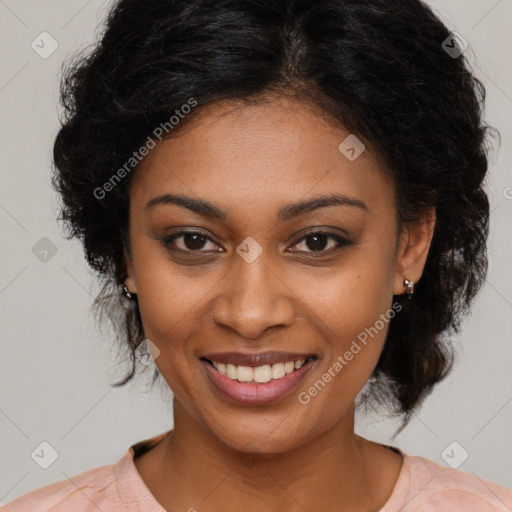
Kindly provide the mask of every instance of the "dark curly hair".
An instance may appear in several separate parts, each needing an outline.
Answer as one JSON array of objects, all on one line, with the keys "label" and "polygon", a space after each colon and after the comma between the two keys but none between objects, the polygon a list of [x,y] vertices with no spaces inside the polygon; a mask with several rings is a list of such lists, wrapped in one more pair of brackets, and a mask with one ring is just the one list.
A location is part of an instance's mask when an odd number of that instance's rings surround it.
[{"label": "dark curly hair", "polygon": [[[156,129],[193,98],[198,106],[166,137],[171,137],[199,113],[202,106],[221,100],[255,103],[271,95],[289,94],[320,109],[369,144],[383,159],[396,184],[399,225],[419,219],[435,206],[437,221],[424,272],[411,302],[402,295],[393,297],[404,309],[391,320],[385,346],[370,381],[370,403],[389,406],[407,422],[415,409],[453,365],[453,350],[445,334],[460,330],[460,321],[483,282],[487,269],[486,243],[489,225],[489,202],[483,187],[487,169],[487,135],[495,130],[483,122],[485,88],[473,74],[464,54],[452,56],[442,46],[452,33],[421,0],[118,0],[111,9],[103,31],[91,50],[74,57],[65,69],[60,90],[65,114],[54,144],[54,173],[51,181],[63,200],[59,219],[64,221],[68,238],[77,237],[83,244],[87,261],[103,283],[94,307],[101,319],[107,315],[121,340],[120,352],[130,363],[130,373],[113,386],[123,386],[136,374],[136,349],[145,337],[137,303],[128,304],[119,291],[126,277],[123,249],[128,249],[129,185],[135,169],[100,198],[99,191]],[[155,369],[153,383],[160,373]]]}]

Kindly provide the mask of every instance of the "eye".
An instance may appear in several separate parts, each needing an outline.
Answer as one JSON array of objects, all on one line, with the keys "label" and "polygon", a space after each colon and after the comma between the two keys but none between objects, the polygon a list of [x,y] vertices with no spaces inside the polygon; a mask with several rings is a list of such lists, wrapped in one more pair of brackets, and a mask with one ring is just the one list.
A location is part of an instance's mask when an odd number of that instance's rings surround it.
[{"label": "eye", "polygon": [[[315,257],[330,254],[338,250],[344,246],[349,245],[349,241],[343,237],[333,233],[321,231],[315,231],[317,232],[312,232],[303,237],[291,247],[292,252],[303,252],[310,253],[311,256]],[[293,249],[301,246],[306,249]],[[328,239],[332,239],[333,243],[329,244]]]},{"label": "eye", "polygon": [[[348,240],[341,236],[334,233],[321,231],[311,232],[304,236],[289,249],[293,252],[307,253],[311,256],[315,257],[328,255],[338,250],[342,247],[351,244]],[[223,249],[208,236],[200,232],[194,231],[184,231],[162,238],[161,243],[169,250],[200,254],[202,253],[223,252]],[[302,249],[296,249],[302,245]]]},{"label": "eye", "polygon": [[[185,252],[221,252],[214,248],[218,246],[211,238],[200,232],[195,232],[192,231],[188,232],[181,232],[166,237],[161,240],[164,246],[170,250],[177,250]],[[207,246],[210,242],[210,247]]]}]

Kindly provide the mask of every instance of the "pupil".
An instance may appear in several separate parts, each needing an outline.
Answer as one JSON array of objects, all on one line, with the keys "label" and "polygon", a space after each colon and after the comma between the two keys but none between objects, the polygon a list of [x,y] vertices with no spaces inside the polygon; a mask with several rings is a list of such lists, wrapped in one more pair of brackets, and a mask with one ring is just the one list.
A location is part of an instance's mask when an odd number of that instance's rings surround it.
[{"label": "pupil", "polygon": [[193,234],[187,234],[184,236],[184,240],[185,246],[189,249],[193,250],[194,249],[199,249],[204,245],[205,241],[205,237],[199,234],[195,234],[191,233]]},{"label": "pupil", "polygon": [[[312,243],[307,242],[307,245],[310,250],[317,251],[321,251],[325,249],[328,236],[324,234],[315,234],[307,237],[308,240],[316,240]],[[319,241],[320,238],[320,243]]]}]

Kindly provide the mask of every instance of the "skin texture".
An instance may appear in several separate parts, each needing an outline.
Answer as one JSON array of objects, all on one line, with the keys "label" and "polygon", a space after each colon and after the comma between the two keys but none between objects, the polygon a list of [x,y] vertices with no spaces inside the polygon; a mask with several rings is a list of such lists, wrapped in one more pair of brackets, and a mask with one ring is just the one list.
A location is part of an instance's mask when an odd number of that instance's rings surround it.
[{"label": "skin texture", "polygon": [[[392,306],[393,294],[405,293],[404,278],[417,282],[422,273],[433,232],[435,216],[403,228],[398,238],[394,186],[378,157],[368,147],[355,161],[349,161],[337,148],[350,133],[307,105],[291,98],[283,97],[252,106],[221,102],[210,105],[177,136],[158,145],[138,167],[130,188],[130,254],[126,253],[128,276],[125,283],[130,291],[137,293],[145,334],[161,351],[155,362],[174,394],[175,425],[172,435],[135,461],[137,470],[158,501],[168,510],[231,511],[378,510],[390,497],[402,464],[400,454],[354,435],[354,399],[369,378],[383,348],[388,324],[305,406],[298,401],[297,394],[313,385],[350,346],[360,332],[371,326]],[[249,406],[230,401],[211,384],[199,359],[203,353],[276,350],[315,353],[319,358],[296,390],[271,405]],[[363,201],[368,208],[344,205],[319,208],[282,222],[276,219],[279,209],[291,203],[337,192]],[[165,193],[181,194],[209,201],[228,215],[224,220],[208,219],[179,205],[163,204],[145,208],[149,200]],[[322,257],[315,257],[315,240],[304,238],[306,231],[317,229],[347,238],[349,243],[340,247],[335,239],[327,238],[319,250],[340,249]],[[188,252],[170,251],[158,239],[188,229],[209,236],[214,241],[194,242],[182,237],[174,240],[174,246]],[[248,264],[235,250],[249,236],[263,248],[259,258]],[[193,248],[210,254],[194,257]]]}]

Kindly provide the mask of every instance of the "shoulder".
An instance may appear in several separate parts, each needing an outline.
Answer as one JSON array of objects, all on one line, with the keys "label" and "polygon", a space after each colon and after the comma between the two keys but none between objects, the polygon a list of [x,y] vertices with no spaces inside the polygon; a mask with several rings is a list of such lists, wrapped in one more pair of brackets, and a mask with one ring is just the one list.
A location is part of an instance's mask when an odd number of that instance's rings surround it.
[{"label": "shoulder", "polygon": [[35,490],[20,497],[0,508],[0,512],[112,512],[132,510],[144,510],[148,512],[166,512],[155,499],[139,475],[133,462],[134,455],[141,455],[156,445],[173,431],[169,431],[152,438],[133,444],[116,464],[98,467],[84,472],[80,474]]},{"label": "shoulder", "polygon": [[118,502],[118,495],[115,483],[117,479],[116,470],[118,464],[98,467],[74,476],[32,491],[12,501],[0,509],[0,512],[70,512],[98,512],[98,510],[117,510],[116,506],[122,508]]},{"label": "shoulder", "polygon": [[[480,478],[478,475],[446,467],[424,457],[407,455],[402,452],[404,459],[404,464],[402,472],[397,483],[397,500],[393,500],[402,512],[423,512],[474,511],[483,512],[508,511],[512,510],[512,491],[499,485]],[[385,507],[381,512],[392,512],[394,508]]]}]

